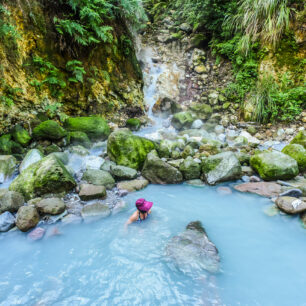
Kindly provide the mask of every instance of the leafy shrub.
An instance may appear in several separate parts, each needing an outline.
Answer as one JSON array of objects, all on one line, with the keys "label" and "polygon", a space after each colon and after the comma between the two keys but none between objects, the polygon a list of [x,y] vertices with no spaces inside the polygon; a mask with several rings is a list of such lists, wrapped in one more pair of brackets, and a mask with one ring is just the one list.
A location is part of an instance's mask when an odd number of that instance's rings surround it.
[{"label": "leafy shrub", "polygon": [[68,79],[71,82],[75,82],[75,83],[79,82],[83,83],[83,75],[87,73],[82,65],[82,62],[77,60],[71,60],[73,61],[68,61],[66,64],[66,68],[73,76]]}]

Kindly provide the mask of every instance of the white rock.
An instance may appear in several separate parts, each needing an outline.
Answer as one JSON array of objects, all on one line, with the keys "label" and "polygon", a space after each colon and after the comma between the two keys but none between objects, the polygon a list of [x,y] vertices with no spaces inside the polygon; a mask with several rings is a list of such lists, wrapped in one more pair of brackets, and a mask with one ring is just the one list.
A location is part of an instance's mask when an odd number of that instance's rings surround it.
[{"label": "white rock", "polygon": [[215,128],[215,133],[218,135],[224,133],[224,129],[225,130],[223,126],[221,125],[217,125]]},{"label": "white rock", "polygon": [[198,119],[194,121],[191,127],[193,129],[200,129],[203,125],[203,124],[202,120]]}]

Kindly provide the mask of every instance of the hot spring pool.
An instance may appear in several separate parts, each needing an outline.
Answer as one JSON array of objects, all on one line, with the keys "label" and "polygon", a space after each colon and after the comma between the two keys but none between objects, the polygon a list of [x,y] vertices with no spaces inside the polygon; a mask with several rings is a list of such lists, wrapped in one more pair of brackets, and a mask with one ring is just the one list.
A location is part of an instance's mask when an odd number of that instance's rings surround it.
[{"label": "hot spring pool", "polygon": [[[219,195],[214,187],[194,187],[186,185],[162,186],[151,185],[143,191],[128,195],[125,199],[129,204],[128,209],[120,213],[94,223],[59,227],[62,235],[52,237],[36,242],[29,242],[24,234],[18,231],[0,236],[0,306],[17,305],[261,305],[306,305],[305,291],[306,277],[306,269],[304,263],[306,251],[305,232],[297,218],[281,215],[269,217],[262,211],[272,203],[268,199],[235,192],[231,195]],[[192,220],[201,220],[208,234],[219,250],[221,259],[221,273],[214,275],[189,272],[183,274],[165,258],[164,251],[167,240],[183,231],[186,225]],[[126,232],[123,225],[134,209],[134,202],[139,196],[154,201],[153,212],[149,220],[140,224],[131,225]]]}]

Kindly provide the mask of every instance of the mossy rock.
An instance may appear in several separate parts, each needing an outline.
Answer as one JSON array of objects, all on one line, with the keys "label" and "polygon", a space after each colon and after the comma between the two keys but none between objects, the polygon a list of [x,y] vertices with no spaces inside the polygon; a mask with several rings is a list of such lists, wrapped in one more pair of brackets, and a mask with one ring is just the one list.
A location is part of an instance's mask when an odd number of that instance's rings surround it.
[{"label": "mossy rock", "polygon": [[306,131],[304,130],[302,131],[300,131],[294,138],[290,143],[291,144],[297,144],[302,145],[306,150]]},{"label": "mossy rock", "polygon": [[132,130],[133,131],[138,131],[141,126],[141,121],[137,118],[131,118],[126,121],[126,127]]},{"label": "mossy rock", "polygon": [[52,153],[59,152],[61,152],[61,148],[55,144],[51,144],[50,146],[46,147],[44,151],[46,155],[48,155]]},{"label": "mossy rock", "polygon": [[69,192],[76,186],[76,182],[65,167],[62,162],[58,160],[55,156],[50,155],[31,165],[22,172],[12,183],[9,188],[9,190],[19,192],[24,195],[25,199],[27,200],[44,195],[45,194],[54,193]]},{"label": "mossy rock", "polygon": [[116,162],[116,164],[132,168],[137,170],[141,169],[147,156],[149,152],[155,149],[155,143],[148,139],[134,135],[130,131],[125,129],[126,130],[119,130],[114,132],[109,136],[107,146],[107,151],[108,155],[112,161]]},{"label": "mossy rock", "polygon": [[194,120],[193,116],[191,112],[180,112],[173,115],[173,117],[171,123],[177,130],[187,129],[190,128]]},{"label": "mossy rock", "polygon": [[302,145],[298,144],[289,144],[283,148],[282,153],[288,155],[297,161],[300,172],[302,172],[306,171],[306,150]]},{"label": "mossy rock", "polygon": [[210,118],[211,115],[213,111],[211,106],[207,104],[192,103],[190,107],[191,110],[195,113],[197,117],[204,120]]},{"label": "mossy rock", "polygon": [[86,133],[89,138],[94,139],[99,139],[104,140],[108,137],[110,133],[110,129],[105,119],[101,117],[95,116],[91,116],[93,117],[81,117],[69,118],[65,121],[64,125],[67,130],[73,132],[77,131]]},{"label": "mossy rock", "polygon": [[11,140],[12,136],[9,134],[7,134],[0,137],[0,154],[10,155],[11,154],[22,154],[24,151],[23,147],[18,143],[15,142]]},{"label": "mossy rock", "polygon": [[190,157],[186,159],[180,164],[179,170],[182,172],[185,180],[188,180],[199,179],[201,175],[201,165],[193,160],[194,159]]},{"label": "mossy rock", "polygon": [[24,129],[24,128],[19,125],[17,125],[13,130],[12,135],[15,141],[24,147],[25,147],[29,144],[31,140],[31,136],[29,135],[28,131]]},{"label": "mossy rock", "polygon": [[68,141],[70,144],[77,145],[81,145],[85,147],[86,148],[90,148],[91,146],[91,142],[89,138],[86,133],[78,131],[74,131],[76,132],[69,132],[67,136]]},{"label": "mossy rock", "polygon": [[278,179],[282,180],[291,179],[295,177],[299,172],[298,165],[296,161],[291,157],[283,153],[276,151],[271,152],[265,151],[256,154],[250,158],[250,163],[251,167],[259,174],[261,178],[267,181],[278,180]]},{"label": "mossy rock", "polygon": [[208,41],[208,37],[206,35],[199,33],[197,34],[196,34],[191,38],[191,42],[190,40],[192,46],[197,48],[198,47],[204,46]]},{"label": "mossy rock", "polygon": [[39,124],[33,131],[33,137],[36,139],[44,139],[55,140],[59,140],[62,138],[67,134],[65,130],[56,122],[51,120],[47,120]]}]

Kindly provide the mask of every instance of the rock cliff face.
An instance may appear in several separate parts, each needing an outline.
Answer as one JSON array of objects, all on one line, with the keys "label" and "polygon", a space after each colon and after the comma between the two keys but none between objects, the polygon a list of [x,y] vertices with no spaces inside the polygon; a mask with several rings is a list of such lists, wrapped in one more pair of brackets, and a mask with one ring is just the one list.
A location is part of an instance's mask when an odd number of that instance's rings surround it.
[{"label": "rock cliff face", "polygon": [[56,29],[54,23],[54,17],[58,14],[55,2],[39,0],[30,1],[24,0],[7,1],[3,0],[0,3],[0,64],[0,134],[7,132],[17,122],[29,126],[33,118],[42,113],[52,119],[56,117],[62,120],[67,115],[78,116],[88,114],[101,114],[108,118],[117,119],[125,113],[131,115],[143,113],[142,74],[136,59],[130,35],[124,20],[115,17],[111,22],[113,39],[112,43],[103,43],[82,47],[72,43],[68,46]]}]

